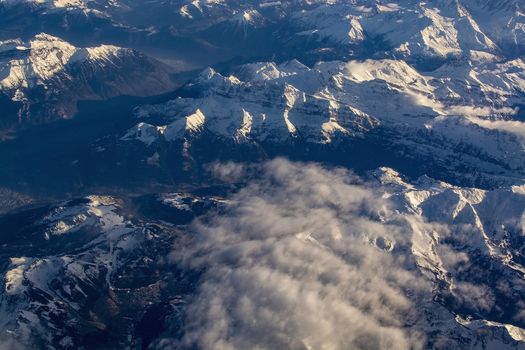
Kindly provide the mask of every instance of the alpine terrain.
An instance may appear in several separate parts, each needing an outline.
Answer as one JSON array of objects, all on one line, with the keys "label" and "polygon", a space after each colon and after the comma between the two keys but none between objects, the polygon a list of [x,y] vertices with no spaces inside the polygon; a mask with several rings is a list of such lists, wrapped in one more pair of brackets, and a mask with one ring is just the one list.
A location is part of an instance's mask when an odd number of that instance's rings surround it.
[{"label": "alpine terrain", "polygon": [[0,0],[0,349],[302,349],[525,349],[525,3],[521,0],[192,0]]}]

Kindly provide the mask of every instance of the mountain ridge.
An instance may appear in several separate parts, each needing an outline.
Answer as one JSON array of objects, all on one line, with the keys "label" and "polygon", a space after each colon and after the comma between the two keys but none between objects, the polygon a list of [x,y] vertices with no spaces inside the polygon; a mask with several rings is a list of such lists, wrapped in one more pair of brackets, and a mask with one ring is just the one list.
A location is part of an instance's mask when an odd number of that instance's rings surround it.
[{"label": "mountain ridge", "polygon": [[[170,78],[171,68],[136,51],[109,45],[85,48],[78,48],[63,40],[42,32],[28,42],[13,40],[0,43],[2,54],[0,61],[0,88],[3,94],[9,97],[14,105],[18,105],[18,123],[32,122],[34,117],[36,123],[43,119],[71,118],[75,114],[77,100],[102,100],[121,95],[134,95],[138,96],[157,95],[174,89],[176,85]],[[135,78],[139,76],[143,79],[140,83]],[[10,116],[12,126],[14,117]],[[9,121],[3,121],[9,125]]]}]

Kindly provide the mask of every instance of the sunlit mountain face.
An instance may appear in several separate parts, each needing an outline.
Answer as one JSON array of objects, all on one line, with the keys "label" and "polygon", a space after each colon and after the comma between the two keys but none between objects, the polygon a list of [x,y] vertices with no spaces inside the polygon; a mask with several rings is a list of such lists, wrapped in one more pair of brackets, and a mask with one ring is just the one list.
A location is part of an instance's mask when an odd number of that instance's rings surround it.
[{"label": "sunlit mountain face", "polygon": [[220,349],[408,349],[525,349],[525,4],[520,0],[340,0],[249,1],[227,0],[0,0],[0,349]]}]

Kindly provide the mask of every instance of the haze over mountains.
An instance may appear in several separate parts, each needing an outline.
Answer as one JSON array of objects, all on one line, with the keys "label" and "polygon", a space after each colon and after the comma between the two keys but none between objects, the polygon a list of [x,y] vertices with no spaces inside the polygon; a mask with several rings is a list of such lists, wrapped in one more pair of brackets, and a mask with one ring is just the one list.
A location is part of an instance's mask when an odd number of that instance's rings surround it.
[{"label": "haze over mountains", "polygon": [[525,349],[524,221],[525,210],[525,5],[519,0],[340,1],[136,0],[0,0],[0,246],[0,271],[4,282],[0,294],[0,348],[82,349]]}]

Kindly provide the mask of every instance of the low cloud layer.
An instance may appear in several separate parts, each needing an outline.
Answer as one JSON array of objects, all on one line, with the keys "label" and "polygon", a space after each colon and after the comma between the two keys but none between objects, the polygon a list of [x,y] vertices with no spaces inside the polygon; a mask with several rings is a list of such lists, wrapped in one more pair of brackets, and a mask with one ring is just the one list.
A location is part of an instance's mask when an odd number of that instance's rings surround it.
[{"label": "low cloud layer", "polygon": [[484,128],[497,130],[515,135],[520,139],[522,143],[525,143],[525,123],[519,121],[497,120],[492,121],[479,118],[470,118],[471,121]]},{"label": "low cloud layer", "polygon": [[[409,254],[405,254],[415,223],[391,209],[388,201],[381,198],[381,193],[362,184],[349,172],[342,170],[327,170],[319,166],[275,160],[262,167],[258,178],[235,195],[226,213],[209,215],[193,224],[194,235],[185,248],[179,247],[172,254],[173,261],[184,267],[204,272],[198,292],[187,307],[184,335],[178,346],[208,349],[417,349],[424,347],[425,339],[413,325],[420,316],[414,302],[429,286],[424,278],[419,275]],[[233,168],[228,164],[223,172],[215,166],[215,172],[227,173]]]}]

